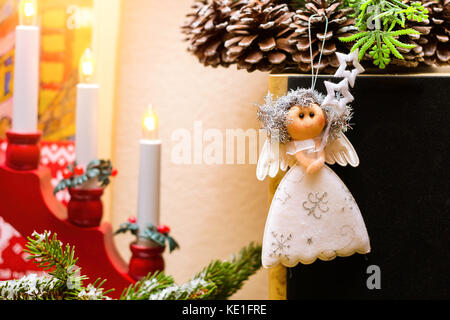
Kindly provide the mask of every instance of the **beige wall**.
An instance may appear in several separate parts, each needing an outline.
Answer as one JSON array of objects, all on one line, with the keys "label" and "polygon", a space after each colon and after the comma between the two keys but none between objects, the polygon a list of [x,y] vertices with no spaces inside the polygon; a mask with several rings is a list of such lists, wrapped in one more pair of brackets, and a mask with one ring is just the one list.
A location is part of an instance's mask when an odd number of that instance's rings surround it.
[{"label": "beige wall", "polygon": [[[170,141],[173,130],[181,128],[192,130],[194,121],[202,120],[205,128],[217,128],[223,131],[228,128],[257,128],[255,103],[261,102],[268,88],[268,75],[260,73],[249,74],[235,69],[215,69],[202,67],[196,59],[185,51],[186,46],[179,28],[193,0],[162,1],[158,0],[124,0],[122,10],[121,37],[119,44],[119,64],[113,159],[120,172],[113,186],[112,217],[115,228],[136,212],[139,146],[138,142],[141,136],[141,120],[148,103],[152,103],[158,110],[161,128],[160,136],[164,142],[162,173],[162,199],[161,220],[172,227],[173,234],[181,244],[181,249],[171,255],[166,254],[167,272],[175,277],[178,282],[184,282],[214,258],[224,259],[252,241],[261,242],[265,220],[267,203],[267,185],[256,181],[254,165],[237,166],[175,165],[170,162],[171,147],[176,143]],[[233,298],[242,299],[268,299],[267,271],[261,271]],[[132,237],[121,236],[115,240],[124,258],[128,261],[130,254],[128,247]]]}]

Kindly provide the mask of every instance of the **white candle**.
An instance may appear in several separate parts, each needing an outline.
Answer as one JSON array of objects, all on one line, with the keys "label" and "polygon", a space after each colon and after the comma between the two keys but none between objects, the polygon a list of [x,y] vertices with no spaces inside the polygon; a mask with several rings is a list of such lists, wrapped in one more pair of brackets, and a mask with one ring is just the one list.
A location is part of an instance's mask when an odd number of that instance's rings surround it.
[{"label": "white candle", "polygon": [[98,140],[97,142],[98,133],[97,129],[98,119],[99,90],[100,88],[98,84],[89,83],[91,80],[93,73],[93,60],[90,50],[87,49],[81,60],[80,67],[80,80],[82,83],[78,84],[77,89],[76,118],[76,159],[77,165],[86,168],[89,163],[98,158]]},{"label": "white candle", "polygon": [[160,189],[161,155],[162,143],[157,137],[158,122],[157,117],[151,107],[144,120],[144,129],[145,136],[140,142],[140,155],[139,178],[138,208],[137,223],[141,232],[150,224],[155,226],[159,226],[160,206]]},{"label": "white candle", "polygon": [[37,132],[38,112],[39,74],[40,46],[40,28],[36,26],[36,9],[34,1],[22,1],[19,10],[21,24],[16,29],[14,84],[13,109],[13,131],[21,133],[33,133]]}]

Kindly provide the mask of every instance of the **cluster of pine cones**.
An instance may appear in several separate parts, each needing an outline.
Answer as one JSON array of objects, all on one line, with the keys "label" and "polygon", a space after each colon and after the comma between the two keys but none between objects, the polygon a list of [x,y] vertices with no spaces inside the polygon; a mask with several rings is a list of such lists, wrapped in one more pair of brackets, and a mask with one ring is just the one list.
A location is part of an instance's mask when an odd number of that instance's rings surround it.
[{"label": "cluster of pine cones", "polygon": [[[215,67],[236,64],[239,69],[244,69],[250,72],[257,70],[275,72],[290,70],[311,71],[311,57],[308,24],[311,23],[311,47],[314,66],[319,68],[321,72],[333,73],[339,65],[335,52],[348,52],[352,44],[342,43],[339,38],[358,32],[354,19],[350,17],[353,9],[342,6],[342,0],[306,0],[304,7],[296,11],[293,8],[291,0],[196,0],[182,29],[189,44],[188,50],[196,56],[203,65]],[[406,60],[394,59],[393,64],[410,67],[439,65],[450,65],[450,0],[421,0],[430,12],[428,20],[421,23],[411,22],[406,26],[418,30],[422,35],[413,37],[406,36],[402,41],[417,44],[414,49],[402,52]],[[324,39],[325,43],[321,61],[319,66],[320,53]],[[328,18],[328,29],[325,34],[326,18]]]}]

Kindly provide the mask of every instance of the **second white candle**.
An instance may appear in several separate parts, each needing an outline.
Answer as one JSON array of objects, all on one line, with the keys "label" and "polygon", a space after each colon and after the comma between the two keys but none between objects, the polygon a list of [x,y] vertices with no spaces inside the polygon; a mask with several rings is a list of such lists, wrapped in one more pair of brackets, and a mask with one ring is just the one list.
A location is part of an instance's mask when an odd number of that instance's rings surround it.
[{"label": "second white candle", "polygon": [[137,221],[140,231],[144,230],[150,224],[155,226],[159,226],[160,198],[160,179],[161,155],[162,143],[158,140],[146,140],[144,139],[140,141],[140,157],[139,180],[138,209]]}]

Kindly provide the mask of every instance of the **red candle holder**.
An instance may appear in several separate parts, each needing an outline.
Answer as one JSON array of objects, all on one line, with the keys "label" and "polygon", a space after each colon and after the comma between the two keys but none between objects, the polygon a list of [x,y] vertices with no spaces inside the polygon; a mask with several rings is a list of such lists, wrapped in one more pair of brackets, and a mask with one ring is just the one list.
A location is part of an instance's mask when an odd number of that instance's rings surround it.
[{"label": "red candle holder", "polygon": [[166,249],[163,247],[150,247],[142,245],[135,243],[131,243],[130,248],[132,253],[132,257],[130,261],[129,268],[129,274],[134,280],[139,281],[150,273],[154,273],[158,271],[163,271],[165,266],[164,260],[162,254]]},{"label": "red candle holder", "polygon": [[30,171],[38,169],[40,164],[40,140],[42,135],[41,132],[31,133],[19,133],[11,131],[7,131],[7,138],[8,144],[7,146],[5,164],[11,169],[19,171]]},{"label": "red candle holder", "polygon": [[[101,226],[96,228],[81,228],[69,222],[67,208],[54,197],[51,181],[51,171],[42,165],[36,170],[24,172],[15,170],[0,163],[0,216],[23,236],[30,235],[35,231],[42,233],[47,230],[58,234],[59,240],[66,244],[70,244],[76,247],[76,253],[79,259],[77,264],[90,279],[95,279],[99,278],[108,280],[104,287],[117,289],[109,295],[113,298],[118,299],[122,291],[135,281],[128,274],[129,267],[121,257],[115,245],[112,226],[104,221]],[[91,204],[77,200],[76,195],[72,204],[76,203],[77,210],[101,213],[100,206]],[[98,190],[96,199],[99,199],[102,190]],[[78,190],[72,190],[74,195],[79,194]],[[85,190],[84,192],[93,193],[93,190]]]},{"label": "red candle holder", "polygon": [[68,204],[68,221],[76,226],[84,228],[92,228],[100,226],[103,215],[103,205],[101,199],[104,190],[100,188],[96,189],[78,189],[74,188],[69,190],[71,198]]}]

